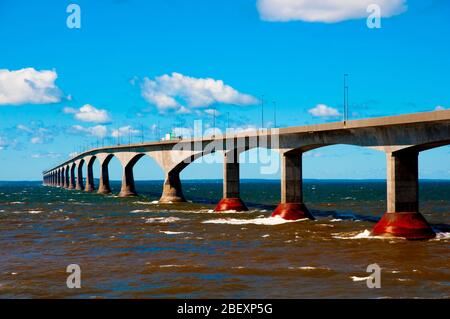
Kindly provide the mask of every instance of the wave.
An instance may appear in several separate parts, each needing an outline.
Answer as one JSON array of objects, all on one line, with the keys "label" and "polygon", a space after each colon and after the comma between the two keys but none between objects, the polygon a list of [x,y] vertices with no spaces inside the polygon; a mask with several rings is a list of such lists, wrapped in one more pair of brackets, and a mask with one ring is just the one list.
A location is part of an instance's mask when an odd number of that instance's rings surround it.
[{"label": "wave", "polygon": [[[344,233],[336,233],[332,234],[333,238],[340,239],[372,239],[393,240],[397,239],[401,240],[405,240],[405,238],[401,237],[378,236],[372,235],[371,231],[370,231],[366,229],[364,231],[356,234],[354,232]],[[435,230],[436,232],[436,237],[430,240],[433,241],[437,241],[450,239],[450,232],[440,232]]]},{"label": "wave", "polygon": [[149,218],[145,219],[145,223],[170,223],[177,222],[183,220],[183,219],[176,217],[151,217],[153,218]]},{"label": "wave", "polygon": [[351,276],[350,278],[354,281],[356,282],[361,281],[366,281],[371,278],[371,276],[363,277]]},{"label": "wave", "polygon": [[182,232],[168,231],[160,231],[160,233],[163,233],[167,235],[171,235],[186,234],[192,234],[192,232],[186,232],[180,231]]},{"label": "wave", "polygon": [[436,234],[436,237],[431,241],[437,241],[450,239],[450,232],[440,232],[435,230]]},{"label": "wave", "polygon": [[359,233],[355,234],[355,232],[343,233],[334,233],[333,232],[332,237],[338,239],[382,239],[386,240],[399,239],[404,239],[400,237],[392,237],[376,236],[372,235],[371,231],[370,231],[366,229],[364,231]]},{"label": "wave", "polygon": [[222,224],[241,225],[245,224],[268,225],[278,225],[282,224],[295,222],[308,220],[307,218],[298,220],[286,220],[279,216],[274,216],[276,217],[268,217],[262,218],[260,217],[252,219],[245,219],[227,218],[223,218],[204,221],[201,223],[218,224]]},{"label": "wave", "polygon": [[149,205],[150,204],[159,204],[159,201],[155,200],[150,202],[140,201],[134,201],[133,204]]}]

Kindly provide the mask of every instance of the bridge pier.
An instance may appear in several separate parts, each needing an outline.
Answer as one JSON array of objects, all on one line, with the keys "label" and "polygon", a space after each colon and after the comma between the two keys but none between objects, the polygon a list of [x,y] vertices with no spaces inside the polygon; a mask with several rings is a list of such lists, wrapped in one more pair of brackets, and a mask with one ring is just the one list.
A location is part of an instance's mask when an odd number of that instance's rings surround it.
[{"label": "bridge pier", "polygon": [[248,209],[244,202],[240,199],[240,176],[239,155],[238,151],[235,149],[224,153],[223,180],[223,198],[219,202],[215,208],[214,211],[218,212],[223,211],[247,211]]},{"label": "bridge pier", "polygon": [[[133,171],[134,166],[137,162],[144,154],[137,153],[131,152],[126,152],[122,153],[118,153],[114,155],[118,158],[122,165],[123,170],[122,175],[122,183],[120,192],[118,196],[121,197],[128,197],[137,196],[137,191],[136,193]],[[111,155],[110,159],[113,157]]]},{"label": "bridge pier", "polygon": [[75,165],[73,162],[69,167],[69,182],[68,189],[75,189]]},{"label": "bridge pier", "polygon": [[418,151],[386,152],[387,158],[387,211],[375,226],[372,232],[375,235],[403,237],[409,239],[427,239],[434,238],[436,234],[420,212],[419,211],[419,200],[418,155]]},{"label": "bridge pier", "polygon": [[302,181],[302,153],[297,152],[293,153],[286,152],[281,155],[281,201],[280,203],[271,215],[272,217],[279,216],[287,220],[295,220],[307,218],[314,219],[314,218],[306,206],[303,202]]},{"label": "bridge pier", "polygon": [[95,160],[95,158],[94,156],[90,156],[92,157],[85,158],[86,166],[86,180],[85,191],[88,192],[93,192],[95,189],[93,171],[93,164]]},{"label": "bridge pier", "polygon": [[110,184],[109,179],[109,174],[108,165],[111,159],[112,159],[112,155],[104,154],[97,154],[97,157],[99,161],[100,165],[100,171],[99,186],[97,192],[99,194],[110,194],[111,192]]},{"label": "bridge pier", "polygon": [[163,191],[161,196],[159,200],[160,203],[167,203],[186,202],[185,198],[182,191],[182,186],[178,170],[172,170],[165,174],[165,177],[163,187]]},{"label": "bridge pier", "polygon": [[77,171],[76,185],[75,189],[78,190],[82,190],[84,189],[83,180],[83,166],[84,162],[85,161],[81,160],[76,163]]}]

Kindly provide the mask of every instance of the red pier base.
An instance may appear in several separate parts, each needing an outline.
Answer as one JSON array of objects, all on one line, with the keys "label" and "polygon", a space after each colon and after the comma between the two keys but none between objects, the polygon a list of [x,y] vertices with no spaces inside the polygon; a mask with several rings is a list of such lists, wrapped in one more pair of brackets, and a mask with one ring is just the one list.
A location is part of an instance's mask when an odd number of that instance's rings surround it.
[{"label": "red pier base", "polygon": [[214,211],[218,212],[225,211],[248,211],[248,209],[244,203],[240,198],[222,198],[215,208]]},{"label": "red pier base", "polygon": [[271,215],[272,217],[279,216],[286,220],[295,220],[307,218],[314,220],[315,219],[308,209],[305,205],[304,203],[280,203]]},{"label": "red pier base", "polygon": [[385,213],[380,220],[374,227],[372,233],[373,235],[382,236],[386,236],[403,237],[410,240],[421,240],[434,238],[436,235],[432,228],[423,216],[423,215],[417,212],[396,212],[394,213]]}]

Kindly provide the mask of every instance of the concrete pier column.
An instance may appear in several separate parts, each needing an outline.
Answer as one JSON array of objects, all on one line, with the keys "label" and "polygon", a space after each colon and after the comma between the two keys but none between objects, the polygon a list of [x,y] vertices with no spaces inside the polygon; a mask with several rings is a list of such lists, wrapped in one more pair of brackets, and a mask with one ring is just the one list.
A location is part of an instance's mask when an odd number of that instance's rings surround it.
[{"label": "concrete pier column", "polygon": [[305,218],[314,219],[314,218],[303,202],[302,179],[302,152],[286,152],[281,154],[281,201],[280,203],[272,214],[272,216],[280,216],[285,219],[290,220],[304,219]]},{"label": "concrete pier column", "polygon": [[75,189],[75,170],[76,166],[75,163],[73,163],[69,165],[69,182],[68,189]]},{"label": "concrete pier column", "polygon": [[58,171],[58,187],[63,187],[63,179],[62,174],[63,176],[62,169],[61,167]]},{"label": "concrete pier column", "polygon": [[121,197],[126,197],[137,196],[137,192],[136,192],[134,179],[133,172],[133,168],[137,161],[145,154],[130,152],[122,152],[120,153],[116,153],[115,155],[119,160],[121,162],[123,171],[122,172],[122,181],[121,190],[118,196]]},{"label": "concrete pier column", "polygon": [[76,180],[76,185],[75,189],[78,190],[82,190],[84,189],[83,180],[83,169],[84,161],[83,159],[76,162],[77,173]]},{"label": "concrete pier column", "polygon": [[387,157],[387,211],[375,226],[372,233],[376,235],[392,236],[403,237],[409,239],[427,239],[435,237],[435,234],[431,227],[419,211],[418,151],[399,151],[386,153]]},{"label": "concrete pier column", "polygon": [[218,212],[223,211],[247,211],[248,209],[245,204],[240,198],[240,184],[239,157],[239,153],[236,148],[235,150],[228,151],[224,153],[223,180],[223,197],[214,209]]},{"label": "concrete pier column", "polygon": [[162,195],[159,201],[161,203],[168,203],[183,202],[187,202],[183,194],[181,181],[179,176],[179,172],[175,169],[173,170],[165,174],[165,178],[163,186],[163,190]]},{"label": "concrete pier column", "polygon": [[65,169],[65,176],[64,174],[65,179],[64,184],[66,189],[68,189],[70,184],[70,170],[69,166],[66,166]]},{"label": "concrete pier column", "polygon": [[97,154],[96,157],[98,158],[100,166],[100,172],[99,187],[97,193],[102,194],[110,194],[111,192],[109,177],[109,174],[108,165],[113,155],[109,154]]},{"label": "concrete pier column", "polygon": [[89,156],[83,159],[86,163],[86,178],[85,191],[88,192],[93,192],[95,189],[94,180],[93,169],[93,165],[95,161],[96,157],[94,156]]}]

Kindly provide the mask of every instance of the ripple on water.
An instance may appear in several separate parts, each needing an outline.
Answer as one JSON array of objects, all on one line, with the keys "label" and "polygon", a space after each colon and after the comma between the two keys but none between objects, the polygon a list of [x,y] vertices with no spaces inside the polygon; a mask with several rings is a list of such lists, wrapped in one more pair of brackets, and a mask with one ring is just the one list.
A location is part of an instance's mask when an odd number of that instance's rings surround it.
[{"label": "ripple on water", "polygon": [[286,220],[279,216],[269,217],[259,217],[252,219],[244,219],[228,218],[224,218],[214,219],[201,222],[207,224],[222,224],[241,225],[245,224],[268,225],[277,225],[309,220],[307,218],[303,219],[295,220]]}]

